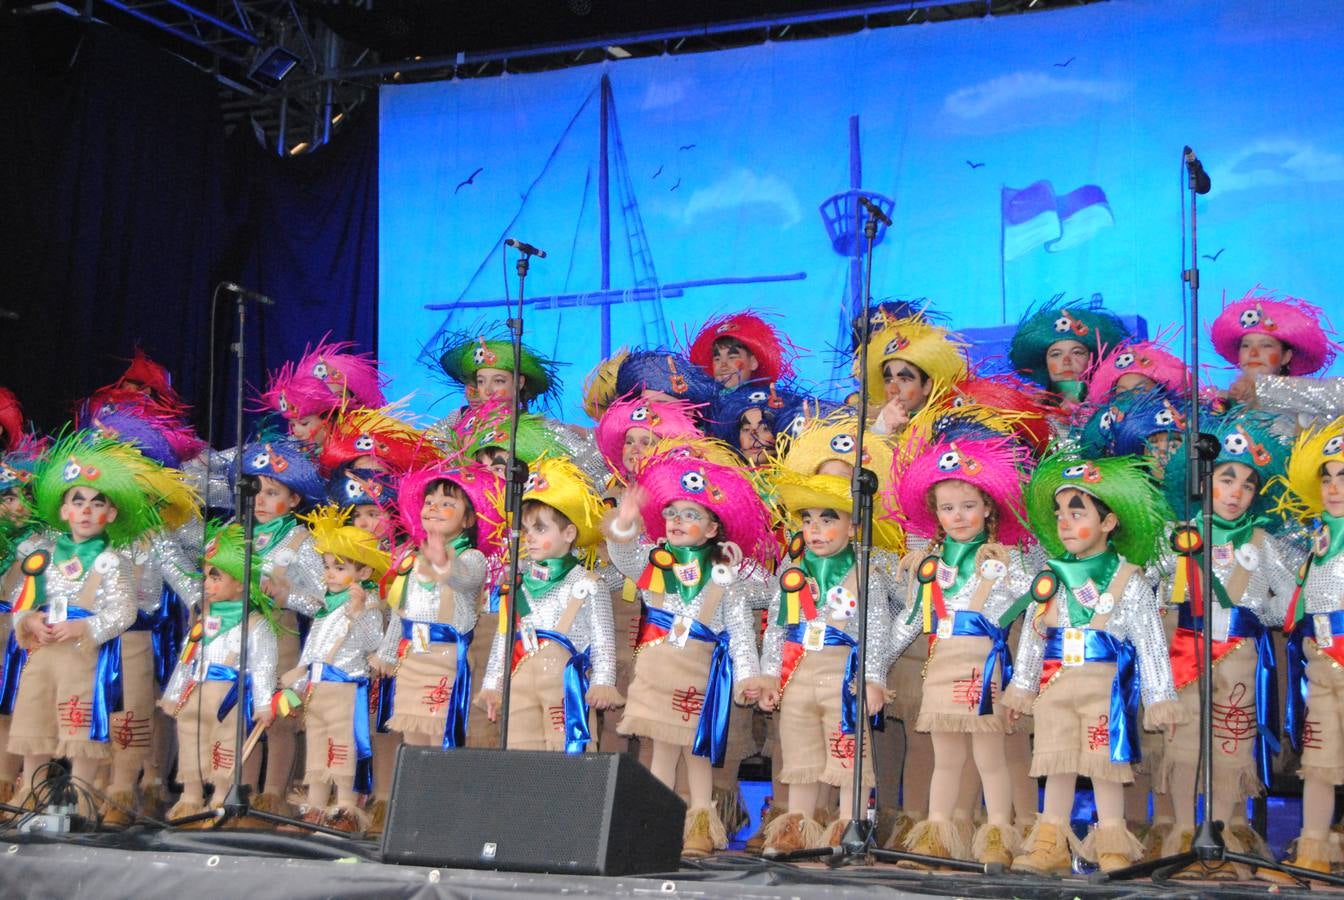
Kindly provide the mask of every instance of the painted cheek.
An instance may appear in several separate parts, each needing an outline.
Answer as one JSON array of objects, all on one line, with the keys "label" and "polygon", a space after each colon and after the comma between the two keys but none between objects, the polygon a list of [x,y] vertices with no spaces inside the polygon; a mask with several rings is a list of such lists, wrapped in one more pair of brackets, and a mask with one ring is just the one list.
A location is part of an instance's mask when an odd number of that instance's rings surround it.
[{"label": "painted cheek", "polygon": [[1267,362],[1271,365],[1278,365],[1280,359],[1280,355],[1277,352],[1271,351],[1266,354]]},{"label": "painted cheek", "polygon": [[102,526],[107,524],[107,513],[99,513],[96,518],[96,524]]},{"label": "painted cheek", "polygon": [[1078,539],[1086,541],[1092,537],[1092,532],[1090,528],[1084,526],[1078,529],[1077,534]]}]

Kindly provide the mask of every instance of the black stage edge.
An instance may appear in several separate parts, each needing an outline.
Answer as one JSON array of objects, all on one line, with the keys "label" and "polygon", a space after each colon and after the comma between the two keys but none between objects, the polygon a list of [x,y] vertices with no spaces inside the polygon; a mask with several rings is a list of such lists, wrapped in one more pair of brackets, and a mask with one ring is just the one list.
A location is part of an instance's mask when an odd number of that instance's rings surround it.
[{"label": "black stage edge", "polygon": [[699,861],[695,867],[664,875],[604,878],[387,865],[375,861],[377,850],[372,843],[291,837],[271,833],[131,832],[119,834],[38,837],[0,842],[0,868],[9,896],[77,898],[147,897],[236,898],[242,897],[329,898],[476,898],[494,900],[556,896],[582,897],[827,898],[892,897],[1024,897],[1060,900],[1095,898],[1174,897],[1264,898],[1267,894],[1300,895],[1299,891],[1252,883],[1177,882],[1094,885],[1081,878],[1044,878],[908,872],[892,866],[856,867],[833,870],[818,866],[799,867],[730,854]]}]

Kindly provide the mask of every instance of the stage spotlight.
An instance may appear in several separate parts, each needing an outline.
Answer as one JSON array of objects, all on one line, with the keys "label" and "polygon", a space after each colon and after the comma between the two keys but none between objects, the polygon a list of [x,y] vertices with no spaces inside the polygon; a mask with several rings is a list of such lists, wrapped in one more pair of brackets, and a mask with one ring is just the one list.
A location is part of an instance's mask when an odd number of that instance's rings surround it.
[{"label": "stage spotlight", "polygon": [[299,63],[299,57],[282,47],[274,47],[261,53],[249,71],[249,78],[264,85],[277,88]]}]

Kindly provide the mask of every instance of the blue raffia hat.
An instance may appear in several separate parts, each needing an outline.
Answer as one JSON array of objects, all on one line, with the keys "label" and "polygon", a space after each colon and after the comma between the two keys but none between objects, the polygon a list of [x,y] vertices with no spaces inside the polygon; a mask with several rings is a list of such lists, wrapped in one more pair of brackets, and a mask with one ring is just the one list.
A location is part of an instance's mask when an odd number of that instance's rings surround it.
[{"label": "blue raffia hat", "polygon": [[392,476],[385,471],[355,467],[349,464],[344,464],[335,470],[327,485],[328,498],[333,503],[341,507],[370,505],[385,506],[396,503],[395,483]]},{"label": "blue raffia hat", "polygon": [[[1290,447],[1270,430],[1275,417],[1271,414],[1236,405],[1219,415],[1206,407],[1201,407],[1200,432],[1214,436],[1219,441],[1219,452],[1213,463],[1213,468],[1226,463],[1242,463],[1257,472],[1261,489],[1250,511],[1256,515],[1265,515],[1278,506],[1286,486],[1285,476]],[[1183,445],[1174,451],[1166,466],[1163,487],[1165,495],[1179,516],[1186,508],[1187,448]],[[1276,515],[1269,527],[1274,530],[1287,523]]]},{"label": "blue raffia hat", "polygon": [[286,438],[275,437],[248,444],[243,448],[241,462],[243,475],[272,477],[302,497],[304,507],[318,505],[327,500],[327,485],[321,477],[315,463],[298,442]]},{"label": "blue raffia hat", "polygon": [[615,395],[619,397],[646,390],[657,391],[677,399],[686,400],[696,404],[711,404],[720,392],[718,383],[686,357],[666,350],[649,350],[631,352],[617,370]]},{"label": "blue raffia hat", "polygon": [[739,425],[742,416],[749,410],[758,409],[762,413],[762,419],[778,431],[781,413],[797,403],[796,395],[774,383],[750,382],[735,390],[720,394],[711,408],[707,425],[711,435],[734,447],[738,445]]},{"label": "blue raffia hat", "polygon": [[1139,394],[1130,402],[1122,417],[1111,424],[1111,446],[1109,452],[1116,456],[1141,455],[1147,453],[1149,439],[1158,434],[1182,432],[1185,428],[1186,418],[1180,398],[1162,389],[1157,389]]}]

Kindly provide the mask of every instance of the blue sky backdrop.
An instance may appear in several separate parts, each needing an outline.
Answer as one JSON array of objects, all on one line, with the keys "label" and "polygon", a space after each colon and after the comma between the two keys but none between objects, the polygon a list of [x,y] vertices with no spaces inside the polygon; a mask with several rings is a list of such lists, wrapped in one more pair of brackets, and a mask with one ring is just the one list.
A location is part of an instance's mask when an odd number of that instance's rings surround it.
[{"label": "blue sky backdrop", "polygon": [[[385,87],[381,99],[380,250],[380,355],[397,397],[413,392],[412,409],[436,416],[462,402],[420,352],[441,327],[475,330],[505,318],[503,307],[428,311],[424,305],[500,299],[517,289],[505,236],[517,236],[549,251],[527,278],[528,296],[591,292],[599,289],[599,80],[610,75],[619,139],[611,142],[611,286],[804,273],[806,279],[685,289],[656,306],[630,302],[612,308],[613,345],[655,343],[663,333],[684,344],[710,315],[746,308],[774,312],[803,354],[802,378],[838,395],[848,386],[828,382],[851,263],[832,249],[818,207],[850,184],[850,116],[859,115],[863,188],[894,200],[893,223],[873,256],[874,297],[927,298],[958,327],[993,326],[1058,293],[1070,299],[1101,293],[1109,309],[1147,317],[1150,332],[1182,326],[1182,209],[1187,206],[1179,151],[1188,142],[1206,162],[1214,185],[1197,212],[1201,258],[1203,320],[1258,283],[1315,302],[1344,327],[1344,278],[1336,246],[1344,178],[1344,105],[1337,100],[1344,29],[1334,0],[1275,3],[1119,0],[1074,10],[880,30],[824,40],[778,43],[725,52],[635,60],[533,75]],[[579,422],[581,379],[600,360],[597,308],[528,309],[526,342],[565,363],[562,416]],[[1078,240],[1002,253],[1003,189],[1023,189],[1046,180],[1061,204],[1072,191],[1085,208],[1071,217]],[[629,202],[635,204],[653,265],[641,265]],[[1205,345],[1206,378],[1225,384],[1230,373]]]}]

